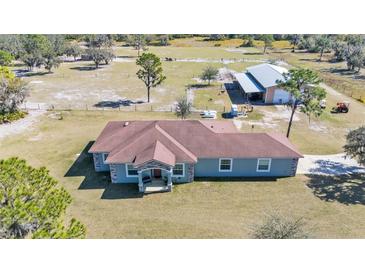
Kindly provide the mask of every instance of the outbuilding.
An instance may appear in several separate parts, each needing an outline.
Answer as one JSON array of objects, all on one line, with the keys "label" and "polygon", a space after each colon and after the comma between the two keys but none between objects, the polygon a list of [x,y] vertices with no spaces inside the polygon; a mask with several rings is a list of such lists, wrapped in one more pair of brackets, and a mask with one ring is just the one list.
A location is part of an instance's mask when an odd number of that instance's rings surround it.
[{"label": "outbuilding", "polygon": [[265,63],[259,65],[248,67],[246,72],[233,74],[237,83],[239,88],[245,97],[249,101],[255,101],[267,104],[285,104],[289,103],[292,99],[292,95],[287,91],[279,87],[278,84],[279,81],[285,81],[284,74],[289,72],[286,68],[270,64]]}]

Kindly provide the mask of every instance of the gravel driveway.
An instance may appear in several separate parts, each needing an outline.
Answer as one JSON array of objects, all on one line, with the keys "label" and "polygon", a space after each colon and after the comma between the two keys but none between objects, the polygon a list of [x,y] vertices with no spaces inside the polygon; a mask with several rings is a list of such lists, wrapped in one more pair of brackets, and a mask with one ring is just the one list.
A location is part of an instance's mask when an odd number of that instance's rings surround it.
[{"label": "gravel driveway", "polygon": [[300,159],[298,165],[297,174],[308,174],[331,175],[339,175],[355,173],[365,173],[365,167],[361,167],[356,161],[345,156],[344,152],[340,154],[324,155],[304,155],[304,158]]}]

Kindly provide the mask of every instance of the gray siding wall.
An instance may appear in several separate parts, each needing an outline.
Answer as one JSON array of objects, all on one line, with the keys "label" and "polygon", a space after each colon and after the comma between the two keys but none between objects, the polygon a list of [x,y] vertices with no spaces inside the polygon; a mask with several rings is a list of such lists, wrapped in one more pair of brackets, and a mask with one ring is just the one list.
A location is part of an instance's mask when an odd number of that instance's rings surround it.
[{"label": "gray siding wall", "polygon": [[194,181],[191,178],[191,171],[193,168],[193,166],[194,165],[185,163],[184,166],[184,176],[176,176],[178,177],[172,176],[172,182],[174,183],[178,183],[189,182]]},{"label": "gray siding wall", "polygon": [[113,166],[114,172],[114,176],[112,176],[112,178],[114,177],[113,183],[138,183],[138,176],[136,177],[127,177],[126,175],[126,171],[125,164],[116,164],[114,165]]},{"label": "gray siding wall", "polygon": [[102,154],[104,153],[93,153],[93,157],[94,163],[95,171],[109,171],[110,169],[109,165],[108,164],[104,164]]},{"label": "gray siding wall", "polygon": [[296,159],[272,159],[270,172],[256,172],[257,164],[257,159],[233,159],[233,164],[231,172],[219,172],[219,159],[198,159],[198,162],[195,166],[195,177],[269,177],[292,176],[296,174],[293,174],[293,161],[296,161]]}]

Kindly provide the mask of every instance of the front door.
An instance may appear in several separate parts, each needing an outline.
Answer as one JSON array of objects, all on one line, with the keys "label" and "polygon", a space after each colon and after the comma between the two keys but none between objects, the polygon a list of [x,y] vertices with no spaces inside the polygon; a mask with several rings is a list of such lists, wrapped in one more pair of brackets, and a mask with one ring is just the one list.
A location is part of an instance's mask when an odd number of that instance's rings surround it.
[{"label": "front door", "polygon": [[154,169],[153,172],[153,176],[156,178],[161,178],[161,169]]}]

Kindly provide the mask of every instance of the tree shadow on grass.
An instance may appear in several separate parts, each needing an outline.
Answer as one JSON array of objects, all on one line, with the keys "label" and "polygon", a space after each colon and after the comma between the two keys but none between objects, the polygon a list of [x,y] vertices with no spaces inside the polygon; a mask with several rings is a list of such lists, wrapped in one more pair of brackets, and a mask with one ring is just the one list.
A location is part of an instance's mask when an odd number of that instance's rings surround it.
[{"label": "tree shadow on grass", "polygon": [[110,101],[112,100],[101,101],[95,104],[94,103],[94,107],[102,108],[106,107],[113,108],[117,108],[123,106],[129,106],[137,104],[141,104],[145,102],[141,100],[135,101],[127,99],[124,99],[122,100]]},{"label": "tree shadow on grass", "polygon": [[117,56],[116,57],[116,58],[131,59],[136,59],[136,56],[126,55],[119,55]]},{"label": "tree shadow on grass", "polygon": [[313,194],[322,200],[330,202],[338,202],[347,205],[365,205],[365,174],[350,174],[338,176],[326,175],[316,175],[312,174],[306,176],[310,179],[307,186],[312,190]]},{"label": "tree shadow on grass", "polygon": [[199,83],[195,84],[191,84],[187,85],[187,88],[193,88],[197,89],[202,88],[214,88],[214,86],[210,85],[209,85],[206,83]]},{"label": "tree shadow on grass", "polygon": [[78,66],[74,67],[69,68],[73,70],[84,71],[91,71],[100,69],[103,68],[99,66],[99,68],[97,68],[94,66]]},{"label": "tree shadow on grass", "polygon": [[105,189],[101,196],[101,199],[123,199],[140,198],[144,195],[138,192],[138,186],[135,184],[112,184],[111,181],[109,172],[95,172],[92,154],[89,154],[88,151],[94,142],[90,141],[84,148],[78,157],[63,177],[78,177],[83,176],[84,178],[80,185],[78,189],[82,191],[84,190],[99,189]]},{"label": "tree shadow on grass", "polygon": [[246,52],[242,55],[256,55],[254,56],[259,55],[264,55],[263,52]]},{"label": "tree shadow on grass", "polygon": [[46,75],[51,73],[47,71],[30,71],[26,69],[16,69],[18,70],[14,70],[14,72],[17,77],[26,77],[41,76]]}]

